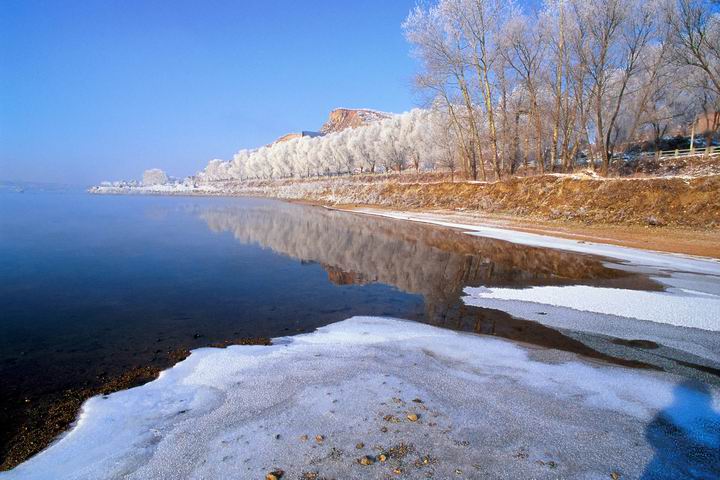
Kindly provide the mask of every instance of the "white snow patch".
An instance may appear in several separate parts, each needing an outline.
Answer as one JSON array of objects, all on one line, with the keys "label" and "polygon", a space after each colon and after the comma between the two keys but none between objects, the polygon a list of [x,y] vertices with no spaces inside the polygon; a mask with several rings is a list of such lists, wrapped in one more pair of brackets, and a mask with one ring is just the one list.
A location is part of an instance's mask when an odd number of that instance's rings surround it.
[{"label": "white snow patch", "polygon": [[468,296],[463,299],[468,304],[483,307],[483,299],[509,300],[570,308],[576,310],[624,317],[720,332],[720,296],[700,292],[696,293],[687,290],[670,289],[666,292],[640,291],[630,291],[625,289],[603,288],[581,285],[570,286],[539,286],[521,289],[505,288],[468,287],[463,290]]},{"label": "white snow patch", "polygon": [[[224,349],[201,349],[147,385],[86,401],[78,424],[51,447],[10,472],[0,474],[2,479],[203,478],[261,478],[273,468],[282,468],[291,479],[311,470],[335,478],[384,478],[400,460],[363,468],[355,460],[362,455],[379,453],[372,446],[388,448],[401,442],[412,443],[415,449],[404,464],[405,478],[424,478],[430,470],[436,478],[456,478],[456,469],[485,478],[608,478],[610,468],[620,465],[628,478],[639,477],[657,453],[645,430],[662,409],[694,444],[715,448],[720,442],[720,391],[696,392],[678,384],[677,376],[574,361],[566,354],[547,364],[534,358],[529,351],[507,341],[446,330],[412,322],[383,318],[355,317],[306,335],[277,339],[273,346],[237,346]],[[412,466],[425,453],[435,459],[431,466]],[[406,412],[419,412],[419,422],[404,420]],[[394,424],[382,418],[390,413],[401,420]],[[312,441],[317,434],[326,436],[321,443]],[[366,449],[355,449],[357,442],[365,442]],[[552,356],[554,351],[541,350],[544,357]],[[309,441],[300,441],[300,435],[309,435]],[[418,396],[424,403],[410,402]]]}]

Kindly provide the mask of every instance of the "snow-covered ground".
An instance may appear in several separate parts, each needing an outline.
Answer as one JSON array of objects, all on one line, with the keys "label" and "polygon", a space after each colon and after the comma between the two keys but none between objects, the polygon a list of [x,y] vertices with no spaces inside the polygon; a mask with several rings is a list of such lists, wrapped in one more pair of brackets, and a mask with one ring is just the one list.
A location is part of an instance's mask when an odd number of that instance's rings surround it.
[{"label": "snow-covered ground", "polygon": [[478,287],[465,289],[466,302],[481,307],[484,300],[505,300],[511,302],[532,303],[540,305],[566,308],[578,311],[613,315],[627,318],[701,329],[712,331],[720,331],[720,322],[718,316],[720,309],[720,296],[683,289],[675,289],[663,292],[629,291],[621,288],[605,288],[582,285],[570,286],[539,286],[521,289],[513,288],[492,288]]},{"label": "snow-covered ground", "polygon": [[[0,474],[0,479],[201,478],[263,478],[271,471],[284,470],[283,478],[601,478],[720,478],[720,389],[667,373],[647,369],[630,369],[582,359],[571,353],[526,346],[496,338],[456,332],[398,319],[355,317],[309,334],[275,339],[273,346],[233,346],[226,349],[200,349],[147,385],[86,401],[77,425],[51,447],[10,472]],[[520,243],[604,255],[612,267],[644,272],[665,286],[665,291],[649,292],[577,285],[516,289],[479,286],[465,289],[466,304],[495,308],[559,329],[569,335],[595,335],[656,342],[662,346],[647,355],[661,355],[668,347],[715,366],[720,360],[720,265],[712,260],[579,242],[474,225],[458,225],[434,216],[382,213],[389,216],[462,228],[471,233]],[[358,461],[368,455],[370,466]]]},{"label": "snow-covered ground", "polygon": [[[235,346],[224,349],[200,349],[150,384],[104,397],[96,397],[86,402],[77,426],[47,450],[2,477],[7,479],[194,478],[262,479],[268,472],[283,469],[285,478],[611,478],[613,472],[625,478],[716,478],[720,471],[720,390],[695,388],[670,375],[583,362],[564,352],[526,349],[507,341],[445,330],[421,324],[385,318],[355,317],[306,335],[277,339],[274,346]],[[374,463],[362,466],[357,460],[368,455]]]}]

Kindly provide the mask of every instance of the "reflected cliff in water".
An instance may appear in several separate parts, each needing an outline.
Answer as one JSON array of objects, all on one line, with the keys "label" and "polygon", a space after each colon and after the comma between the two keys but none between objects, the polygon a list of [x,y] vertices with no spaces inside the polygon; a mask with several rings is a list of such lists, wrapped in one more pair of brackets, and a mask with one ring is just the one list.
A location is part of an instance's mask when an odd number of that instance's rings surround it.
[{"label": "reflected cliff in water", "polygon": [[583,284],[631,289],[659,290],[662,286],[645,276],[613,268],[609,262],[599,257],[549,249],[524,246],[498,240],[473,236],[452,229],[326,209],[281,203],[255,205],[251,208],[226,208],[200,210],[195,212],[215,232],[230,232],[242,244],[255,244],[301,261],[322,264],[332,282],[341,285],[379,283],[390,285],[404,292],[423,295],[425,303],[425,321],[435,325],[493,335],[607,359],[608,357],[552,329],[534,322],[516,319],[501,311],[467,306],[461,300],[463,288],[470,286],[507,286],[515,288],[550,285]]}]

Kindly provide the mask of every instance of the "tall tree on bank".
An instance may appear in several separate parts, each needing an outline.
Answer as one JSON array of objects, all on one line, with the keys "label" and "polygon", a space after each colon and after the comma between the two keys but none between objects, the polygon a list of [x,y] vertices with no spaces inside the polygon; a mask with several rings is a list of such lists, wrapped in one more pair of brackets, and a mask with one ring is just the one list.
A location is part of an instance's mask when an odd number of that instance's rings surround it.
[{"label": "tall tree on bank", "polygon": [[720,19],[718,15],[718,2],[703,0],[669,0],[669,5],[666,9],[666,19],[669,31],[669,41],[672,55],[670,59],[680,66],[700,70],[708,81],[708,85],[716,96],[720,96]]}]

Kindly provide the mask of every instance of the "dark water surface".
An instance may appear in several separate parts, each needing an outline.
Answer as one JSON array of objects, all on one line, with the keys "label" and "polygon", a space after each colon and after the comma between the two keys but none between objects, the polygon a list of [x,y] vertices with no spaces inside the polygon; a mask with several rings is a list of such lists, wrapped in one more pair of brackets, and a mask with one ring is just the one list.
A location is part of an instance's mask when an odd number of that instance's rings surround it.
[{"label": "dark water surface", "polygon": [[463,287],[587,284],[656,291],[660,286],[644,276],[612,268],[600,258],[470,236],[454,230],[267,200],[187,197],[93,196],[82,193],[27,193],[0,193],[0,372],[2,383],[0,454],[5,454],[37,404],[47,404],[69,389],[98,385],[130,369],[153,363],[163,368],[172,363],[171,352],[249,337],[273,337],[308,331],[356,315],[394,316],[577,352],[592,357],[632,364],[632,358],[613,358],[546,326],[513,318],[502,312],[465,306],[460,299]]}]

